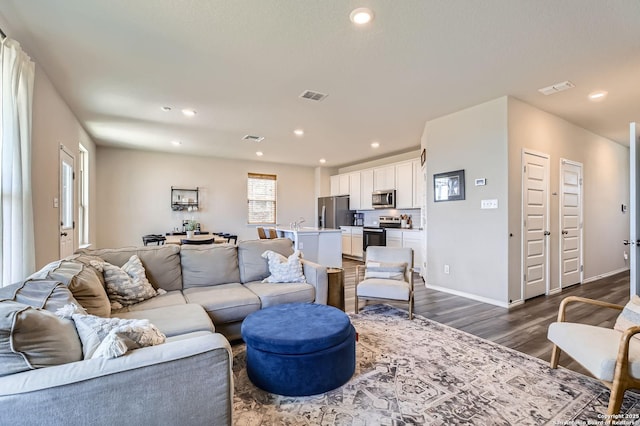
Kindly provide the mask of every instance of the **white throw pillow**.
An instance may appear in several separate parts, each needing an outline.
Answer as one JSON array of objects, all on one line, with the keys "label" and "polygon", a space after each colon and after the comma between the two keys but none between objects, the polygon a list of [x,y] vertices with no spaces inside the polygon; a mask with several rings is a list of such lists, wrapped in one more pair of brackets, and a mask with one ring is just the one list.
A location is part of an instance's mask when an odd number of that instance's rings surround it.
[{"label": "white throw pillow", "polygon": [[166,292],[160,289],[157,292],[147,279],[144,267],[137,255],[132,255],[128,261],[120,268],[107,262],[90,261],[92,267],[102,271],[108,296],[111,302],[113,310],[138,303]]},{"label": "white throw pillow", "polygon": [[300,259],[301,255],[300,251],[297,250],[287,258],[280,254],[270,250],[266,250],[261,256],[266,259],[267,259],[270,275],[261,282],[270,283],[305,283],[306,281],[303,271],[302,264]]},{"label": "white throw pillow", "polygon": [[75,304],[69,304],[55,312],[59,317],[72,319],[81,341],[84,359],[103,358],[114,358],[124,355],[128,350],[161,344],[165,342],[166,336],[155,326],[146,320],[111,318],[103,318],[92,315],[80,314]]},{"label": "white throw pillow", "polygon": [[365,267],[365,274],[364,279],[375,278],[390,279],[404,281],[405,279],[405,273],[407,266],[407,262],[389,262],[371,261],[367,261]]}]

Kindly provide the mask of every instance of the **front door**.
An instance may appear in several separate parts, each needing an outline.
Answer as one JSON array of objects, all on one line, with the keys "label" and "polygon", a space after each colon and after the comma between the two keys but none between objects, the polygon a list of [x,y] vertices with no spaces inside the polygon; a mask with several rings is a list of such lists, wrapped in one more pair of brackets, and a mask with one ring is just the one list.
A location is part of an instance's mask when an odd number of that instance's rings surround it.
[{"label": "front door", "polygon": [[549,174],[549,155],[527,151],[523,151],[523,283],[523,290],[524,300],[547,293],[548,284],[548,250],[549,222],[549,192],[548,188]]},{"label": "front door", "polygon": [[64,258],[73,254],[74,250],[74,230],[75,226],[74,217],[74,159],[70,153],[61,145],[60,152],[60,186],[59,190],[60,196],[59,200],[60,222],[59,250],[60,258]]},{"label": "front door", "polygon": [[637,243],[640,242],[640,148],[640,130],[635,122],[630,124],[630,204],[629,208],[630,226],[630,240],[624,242],[629,247],[630,255],[630,295],[640,295],[640,276],[637,269],[640,265],[640,248]]},{"label": "front door", "polygon": [[560,170],[561,187],[560,218],[560,229],[561,233],[559,237],[560,251],[560,284],[562,288],[582,282],[582,181],[582,164],[568,160],[562,159]]}]

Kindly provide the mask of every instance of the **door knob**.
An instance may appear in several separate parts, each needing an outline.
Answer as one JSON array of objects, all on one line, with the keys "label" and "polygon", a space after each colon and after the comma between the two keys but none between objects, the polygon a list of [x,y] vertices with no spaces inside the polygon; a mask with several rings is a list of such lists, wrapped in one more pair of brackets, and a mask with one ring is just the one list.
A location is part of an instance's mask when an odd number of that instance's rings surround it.
[{"label": "door knob", "polygon": [[63,232],[59,235],[63,236],[67,236],[68,234],[65,232]]},{"label": "door knob", "polygon": [[629,240],[623,240],[623,245],[630,245],[630,244]]},{"label": "door knob", "polygon": [[563,235],[567,235],[568,233],[568,231],[564,230],[562,232]]},{"label": "door knob", "polygon": [[551,234],[550,231],[545,231],[544,234],[546,236],[550,235]]}]

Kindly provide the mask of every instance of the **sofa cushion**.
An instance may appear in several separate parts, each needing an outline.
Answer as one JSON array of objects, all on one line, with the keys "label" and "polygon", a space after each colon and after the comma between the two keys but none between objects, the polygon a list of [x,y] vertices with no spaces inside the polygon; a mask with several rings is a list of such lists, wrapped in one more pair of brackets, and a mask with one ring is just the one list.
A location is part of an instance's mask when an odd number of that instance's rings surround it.
[{"label": "sofa cushion", "polygon": [[260,255],[269,249],[286,257],[294,253],[292,240],[285,238],[278,238],[276,239],[248,240],[238,242],[238,257],[240,276],[240,282],[244,283],[263,280],[270,275],[269,272],[267,260]]},{"label": "sofa cushion", "polygon": [[262,308],[286,303],[301,302],[313,302],[315,299],[315,289],[312,285],[305,283],[276,283],[251,282],[243,285],[257,295],[260,299]]},{"label": "sofa cushion", "polygon": [[[617,318],[613,328],[616,330],[623,332],[627,329],[631,327],[640,325],[640,297],[636,295],[633,295],[622,311]],[[633,338],[640,339],[640,335],[636,334]]]},{"label": "sofa cushion", "polygon": [[0,376],[12,374],[33,369],[68,363],[82,360],[82,348],[80,340],[73,322],[69,320],[58,318],[54,313],[12,301],[1,301],[0,306]]},{"label": "sofa cushion", "polygon": [[126,319],[147,319],[159,329],[164,334],[168,337],[199,331],[215,332],[214,326],[209,316],[202,306],[195,304],[183,304],[181,305],[169,306],[153,309],[139,310],[114,314],[115,317]]},{"label": "sofa cushion", "polygon": [[70,303],[80,305],[71,292],[64,284],[57,281],[45,280],[34,280],[32,281],[27,281],[0,288],[0,301],[8,300],[13,301],[37,308],[40,308],[54,313],[57,309],[61,308]]},{"label": "sofa cushion", "polygon": [[124,312],[130,312],[144,310],[154,309],[167,306],[180,305],[186,304],[186,300],[180,291],[171,291],[157,296],[139,303],[125,307],[121,309],[112,311],[111,316],[118,316]]},{"label": "sofa cushion", "polygon": [[188,303],[196,303],[203,306],[215,324],[233,322],[242,320],[249,314],[260,309],[261,303],[259,297],[239,283],[231,283],[229,284],[222,284],[212,287],[197,287],[185,289],[183,293]]},{"label": "sofa cushion", "polygon": [[80,305],[86,309],[89,314],[93,314],[98,316],[109,317],[111,309],[109,300],[107,296],[101,276],[94,268],[86,265],[73,258],[68,258],[50,263],[37,272],[31,275],[27,280],[41,280],[45,279],[58,281],[66,285]]},{"label": "sofa cushion", "polygon": [[387,262],[368,260],[365,265],[365,274],[364,279],[377,278],[399,280],[404,280],[407,266],[407,262]]},{"label": "sofa cushion", "polygon": [[182,270],[183,284],[184,288],[211,286],[221,284],[239,282],[240,278],[238,266],[238,260],[237,249],[234,245],[221,244],[210,246],[199,246],[195,245],[182,247],[180,253]]},{"label": "sofa cushion", "polygon": [[117,266],[122,266],[135,254],[139,257],[146,271],[147,278],[155,288],[161,288],[167,291],[182,289],[182,277],[180,263],[180,246],[169,244],[170,245],[141,247],[130,247],[115,249],[80,249],[76,253],[97,256],[107,262]]}]

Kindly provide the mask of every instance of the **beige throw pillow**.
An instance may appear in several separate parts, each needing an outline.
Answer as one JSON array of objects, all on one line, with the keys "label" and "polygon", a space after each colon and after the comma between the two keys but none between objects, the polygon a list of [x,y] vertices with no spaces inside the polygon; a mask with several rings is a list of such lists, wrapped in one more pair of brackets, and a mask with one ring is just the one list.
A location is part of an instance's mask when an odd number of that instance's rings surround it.
[{"label": "beige throw pillow", "polygon": [[0,306],[0,376],[12,374],[33,369],[63,364],[82,360],[82,346],[73,321],[57,317],[54,313],[12,301],[1,301]]},{"label": "beige throw pillow", "polygon": [[373,261],[371,260],[366,262],[364,279],[376,278],[389,279],[404,281],[407,264],[406,262],[389,262]]}]

